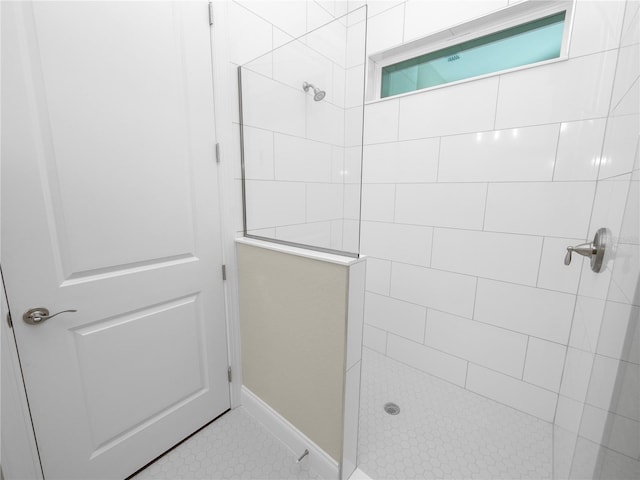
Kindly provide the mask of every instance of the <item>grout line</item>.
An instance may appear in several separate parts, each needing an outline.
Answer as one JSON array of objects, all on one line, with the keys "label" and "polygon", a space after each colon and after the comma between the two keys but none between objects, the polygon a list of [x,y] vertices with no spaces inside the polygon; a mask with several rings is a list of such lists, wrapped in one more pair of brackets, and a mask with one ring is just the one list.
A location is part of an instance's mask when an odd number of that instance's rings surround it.
[{"label": "grout line", "polygon": [[[528,357],[528,352],[530,340],[531,336],[527,336],[527,342],[523,364],[521,378],[524,382],[524,375]],[[558,386],[558,390],[559,388],[561,386]]]},{"label": "grout line", "polygon": [[536,283],[535,281],[536,288],[539,287],[541,269],[542,265],[542,259],[544,251],[544,246],[546,237],[542,237],[541,248],[539,258],[538,269],[536,277]]},{"label": "grout line", "polygon": [[489,189],[490,185],[489,183],[485,183],[486,188],[484,206],[483,216],[482,227],[481,231],[486,231],[485,228],[486,217],[487,215],[488,201]]},{"label": "grout line", "polygon": [[435,235],[436,227],[431,227],[432,229],[431,241],[431,245],[429,261],[429,268],[431,268],[433,264],[434,253],[433,255],[434,249]]},{"label": "grout line", "polygon": [[[541,386],[527,381],[521,380],[520,378],[481,364],[474,362],[470,360],[430,346],[423,345],[415,341],[392,332],[387,332],[388,337],[392,335],[412,343],[420,347],[433,350],[450,357],[467,362],[468,365],[471,364],[508,378],[554,394],[554,395],[559,396],[559,392]],[[420,368],[403,361],[398,360],[394,357],[388,357],[394,360],[424,372],[429,373]],[[437,376],[437,375],[430,373],[430,375]],[[464,388],[458,384],[455,385]],[[442,376],[437,378],[443,378]]]},{"label": "grout line", "polygon": [[438,139],[438,151],[437,155],[436,172],[436,178],[435,183],[448,183],[446,182],[440,182],[439,176],[440,170],[440,159],[442,148],[442,137],[437,137]]},{"label": "grout line", "polygon": [[429,313],[428,315],[429,309],[430,308],[426,308],[424,318],[424,326],[425,324],[423,338],[422,344],[426,346],[427,346],[427,328],[429,320],[428,321]]},{"label": "grout line", "polygon": [[465,379],[464,384],[464,388],[467,389],[468,375],[470,362],[468,361],[466,362]]}]

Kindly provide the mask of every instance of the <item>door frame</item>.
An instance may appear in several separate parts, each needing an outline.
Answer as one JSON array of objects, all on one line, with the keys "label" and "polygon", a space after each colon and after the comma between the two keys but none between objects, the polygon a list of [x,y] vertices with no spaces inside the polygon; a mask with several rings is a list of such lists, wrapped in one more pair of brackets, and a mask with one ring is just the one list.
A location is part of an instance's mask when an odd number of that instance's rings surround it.
[{"label": "door frame", "polygon": [[[234,225],[237,220],[234,216],[234,210],[224,206],[234,204],[233,192],[227,186],[233,186],[232,157],[230,154],[227,161],[218,163],[217,195],[220,212],[220,226],[222,250],[222,261],[226,268],[226,280],[223,284],[224,306],[228,363],[233,370],[233,377],[229,384],[230,405],[232,410],[241,405],[241,365],[238,296]],[[18,478],[33,478],[33,471],[37,471],[35,479],[40,480],[44,479],[26,388],[21,370],[20,357],[13,328],[8,325],[7,315],[12,316],[14,322],[22,320],[17,312],[11,312],[10,301],[5,292],[3,278],[0,277],[1,295],[0,321],[4,323],[0,329],[0,342],[3,335],[8,335],[7,341],[12,346],[7,349],[0,348],[0,365],[6,363],[10,366],[9,375],[10,380],[15,383],[19,401],[21,422],[11,425],[0,425],[6,436],[16,442],[19,449],[25,452],[20,464]],[[225,68],[229,60],[225,52],[227,29],[219,27],[226,24],[227,13],[226,2],[211,2],[217,25],[210,28],[210,49],[211,55],[214,125],[212,140],[228,147],[230,152],[233,139],[229,128],[230,122],[229,95],[224,94],[232,87],[228,81]],[[4,479],[2,468],[2,459],[0,455],[0,479]],[[20,423],[24,427],[22,432],[13,429]],[[208,21],[208,15],[203,15],[202,21]]]}]

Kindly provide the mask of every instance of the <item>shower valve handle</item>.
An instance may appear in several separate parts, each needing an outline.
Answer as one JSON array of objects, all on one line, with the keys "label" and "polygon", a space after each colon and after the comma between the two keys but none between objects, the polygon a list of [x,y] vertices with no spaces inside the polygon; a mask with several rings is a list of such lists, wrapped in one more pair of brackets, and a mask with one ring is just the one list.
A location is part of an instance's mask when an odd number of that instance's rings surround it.
[{"label": "shower valve handle", "polygon": [[593,242],[580,244],[575,246],[568,246],[564,261],[564,265],[570,265],[572,258],[572,253],[577,253],[583,256],[590,258],[591,269],[597,273],[601,271],[606,248],[608,247],[610,234],[608,229],[604,228],[599,228],[595,235]]}]

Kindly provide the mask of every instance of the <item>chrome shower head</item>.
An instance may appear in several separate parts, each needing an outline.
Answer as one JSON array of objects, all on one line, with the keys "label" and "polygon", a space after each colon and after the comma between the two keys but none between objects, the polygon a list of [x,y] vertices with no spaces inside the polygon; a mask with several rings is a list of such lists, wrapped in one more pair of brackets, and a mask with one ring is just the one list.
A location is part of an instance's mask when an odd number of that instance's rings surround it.
[{"label": "chrome shower head", "polygon": [[325,97],[326,93],[325,91],[321,90],[317,87],[313,86],[315,85],[305,82],[303,84],[303,88],[306,93],[310,88],[313,90],[314,94],[314,101],[320,101]]}]

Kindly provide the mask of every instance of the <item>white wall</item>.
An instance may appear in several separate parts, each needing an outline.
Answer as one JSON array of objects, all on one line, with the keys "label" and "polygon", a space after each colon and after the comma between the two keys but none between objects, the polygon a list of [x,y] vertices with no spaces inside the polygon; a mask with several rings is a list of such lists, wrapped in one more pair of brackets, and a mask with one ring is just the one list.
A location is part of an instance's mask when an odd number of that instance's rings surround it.
[{"label": "white wall", "polygon": [[[608,284],[607,274],[591,275],[587,261],[577,257],[568,268],[562,262],[566,246],[590,240],[598,226],[616,223],[595,218],[608,212],[603,199],[622,199],[624,194],[614,192],[614,176],[630,172],[630,165],[620,166],[615,159],[636,147],[615,140],[615,132],[634,127],[632,118],[608,119],[612,106],[620,113],[633,113],[636,89],[625,95],[634,78],[615,81],[635,68],[633,20],[624,16],[624,1],[577,2],[568,60],[369,104],[365,110],[365,132],[361,253],[368,255],[365,346],[548,421],[555,419],[565,361],[569,370],[579,352],[571,329],[576,302],[589,302],[589,286]],[[318,18],[347,11],[343,2],[294,2],[228,2],[230,17],[234,19],[227,76],[231,86],[235,81],[235,66],[270,50],[284,34],[300,35]],[[454,2],[407,0],[369,3],[367,48],[371,54],[509,5],[507,1]],[[241,231],[239,153],[232,150],[234,211],[235,231]],[[237,130],[237,107],[231,98],[232,130]],[[617,49],[624,30],[627,40],[619,62]],[[348,2],[349,10],[364,2]],[[226,150],[237,148],[233,141]]]},{"label": "white wall", "polygon": [[639,2],[628,2],[624,16],[614,86],[604,140],[603,156],[607,160],[601,165],[589,233],[604,225],[613,232],[613,244],[605,272],[599,275],[583,270],[579,286],[576,306],[556,417],[555,436],[555,471],[558,478],[638,478],[640,474],[640,346],[640,253],[639,208],[640,166],[638,155],[640,73],[639,69],[640,43]]},{"label": "white wall", "polygon": [[[388,356],[547,421],[554,419],[580,278],[588,275],[588,263],[579,256],[568,268],[562,264],[566,246],[585,242],[601,224],[590,225],[592,205],[605,186],[596,181],[617,168],[599,159],[614,157],[613,145],[604,142],[617,58],[617,47],[623,25],[624,2],[577,2],[568,60],[368,104],[365,109],[365,132],[361,253],[369,255],[364,345]],[[506,6],[508,1],[438,2],[408,0],[404,2],[371,3],[368,48],[372,53]]]}]

